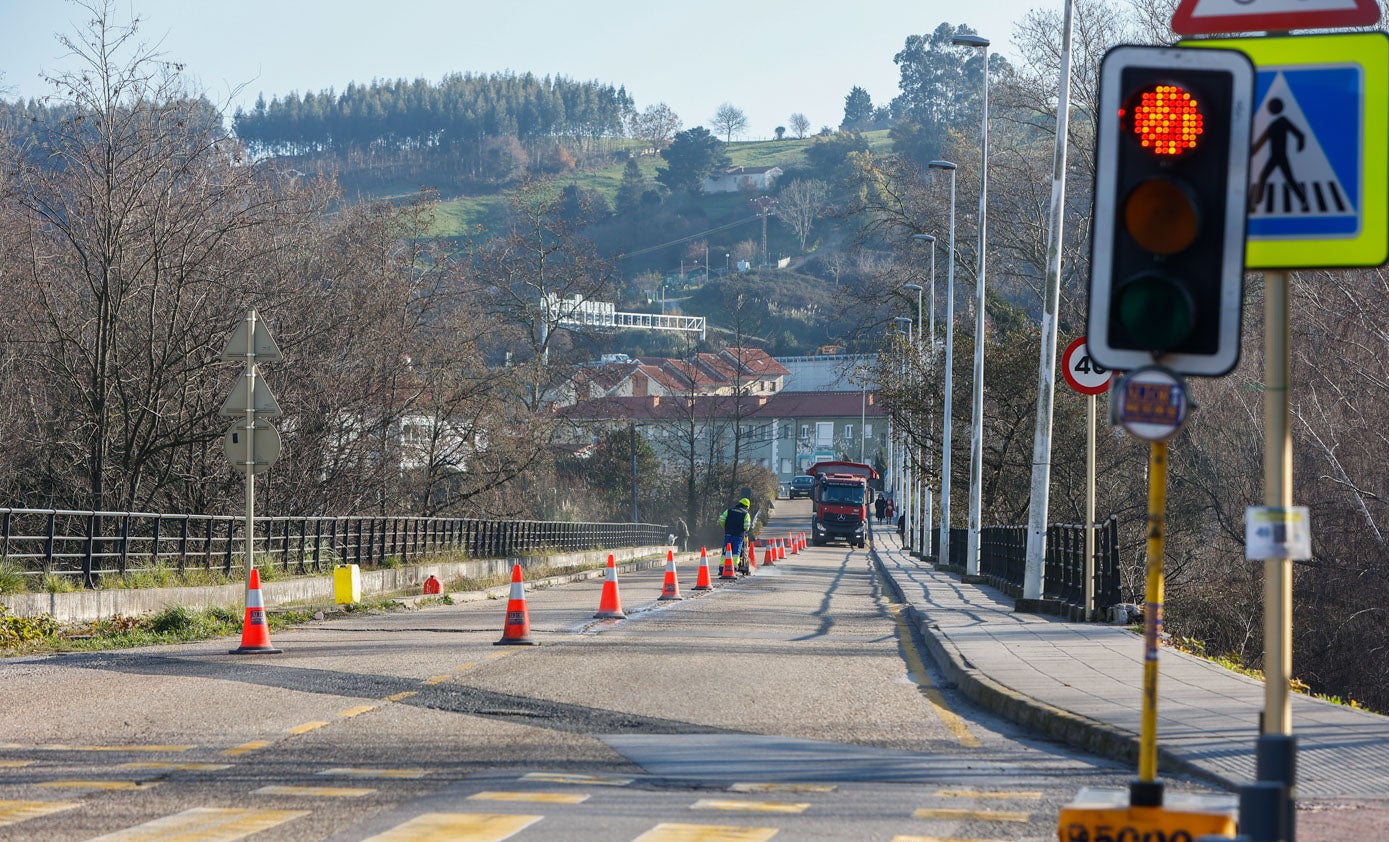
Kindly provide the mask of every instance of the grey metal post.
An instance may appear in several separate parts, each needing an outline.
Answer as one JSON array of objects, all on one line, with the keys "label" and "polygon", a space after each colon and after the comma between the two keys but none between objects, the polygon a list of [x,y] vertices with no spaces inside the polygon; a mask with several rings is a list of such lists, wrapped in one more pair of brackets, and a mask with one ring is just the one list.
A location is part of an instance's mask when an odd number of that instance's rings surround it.
[{"label": "grey metal post", "polygon": [[946,344],[942,446],[942,474],[940,516],[940,558],[949,563],[952,426],[953,401],[954,284],[956,203],[955,198],[955,163],[939,160],[928,163],[929,168],[948,171],[950,175],[950,213],[948,246]]},{"label": "grey metal post", "polygon": [[[1073,1],[1065,0],[1051,199],[1050,203],[1046,277],[1041,328],[1037,403],[1023,595],[1025,599],[1041,599],[1043,588],[1046,531],[1049,508],[1050,460],[1054,405],[1054,387],[1064,206],[1072,33]],[[1093,596],[1092,586],[1087,576],[1087,596]]]}]

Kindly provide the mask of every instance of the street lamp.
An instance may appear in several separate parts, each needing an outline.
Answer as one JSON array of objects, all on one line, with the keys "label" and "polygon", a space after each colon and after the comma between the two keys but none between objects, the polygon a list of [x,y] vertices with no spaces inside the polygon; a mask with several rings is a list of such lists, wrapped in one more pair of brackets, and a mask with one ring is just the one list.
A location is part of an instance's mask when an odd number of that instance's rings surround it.
[{"label": "street lamp", "polygon": [[950,172],[950,213],[948,247],[946,336],[944,373],[943,414],[939,554],[942,562],[949,564],[952,429],[953,399],[954,271],[955,255],[955,219],[956,213],[955,190],[955,164],[944,160],[930,161],[927,168]]},{"label": "street lamp", "polygon": [[936,349],[935,316],[936,309],[935,286],[935,237],[927,234],[914,234],[911,239],[926,243],[930,248],[930,286],[928,328],[928,335],[930,339],[930,346],[933,353]]},{"label": "street lamp", "polygon": [[979,562],[982,492],[983,384],[986,216],[987,198],[988,107],[988,39],[975,35],[958,35],[951,39],[954,45],[981,48],[983,60],[983,82],[981,132],[980,198],[979,202],[976,289],[975,340],[970,473],[969,527],[966,557],[966,575],[977,575]]},{"label": "street lamp", "polygon": [[[916,531],[919,526],[921,518],[920,510],[923,506],[923,496],[921,492],[922,472],[908,470],[908,494],[912,505],[907,510],[907,528],[905,540],[908,550],[916,544]],[[922,294],[924,289],[920,284],[908,283],[902,285],[901,290],[917,292],[916,344],[919,348],[922,344]],[[905,454],[904,463],[910,466],[915,448],[911,446],[911,439],[909,435],[904,442]],[[929,500],[924,504],[929,509]],[[914,382],[915,378],[909,378]]]},{"label": "street lamp", "polygon": [[[909,438],[906,434],[906,426],[904,422],[898,433],[895,449],[898,466],[896,485],[898,492],[896,496],[896,511],[906,517],[907,530],[910,529],[911,518],[909,513],[912,505],[911,484],[911,471],[907,455],[907,445]],[[906,346],[910,348],[913,343],[913,319],[909,317],[895,317],[894,321],[905,327]],[[899,376],[905,386],[907,378],[907,363],[905,352],[899,364]],[[903,416],[905,422],[906,412]]]}]

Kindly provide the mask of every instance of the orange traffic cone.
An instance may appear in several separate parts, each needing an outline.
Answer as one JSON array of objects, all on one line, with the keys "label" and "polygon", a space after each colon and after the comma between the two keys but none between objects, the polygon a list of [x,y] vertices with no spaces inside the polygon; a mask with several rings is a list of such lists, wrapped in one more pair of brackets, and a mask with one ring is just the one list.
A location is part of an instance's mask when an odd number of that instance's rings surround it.
[{"label": "orange traffic cone", "polygon": [[594,617],[605,619],[623,619],[627,616],[622,609],[618,585],[617,573],[614,556],[609,554],[607,560],[606,577],[602,589],[599,608]]},{"label": "orange traffic cone", "polygon": [[777,539],[776,546],[776,556],[778,560],[786,560],[786,551],[784,539]]},{"label": "orange traffic cone", "polygon": [[769,566],[774,566],[774,555],[771,547],[770,540],[764,544],[764,553],[763,564]]},{"label": "orange traffic cone", "polygon": [[442,593],[442,583],[437,577],[431,574],[425,581],[423,585],[422,593],[426,595],[436,595]]},{"label": "orange traffic cone", "polygon": [[680,595],[678,581],[676,575],[676,568],[672,550],[667,551],[667,561],[661,594],[657,601],[679,600],[684,598]]},{"label": "orange traffic cone", "polygon": [[734,564],[731,544],[725,544],[722,559],[720,574],[720,580],[733,580],[737,578]]},{"label": "orange traffic cone", "polygon": [[229,654],[277,654],[283,651],[271,645],[261,589],[258,569],[253,567],[249,571],[245,602],[246,603],[242,638],[240,647],[229,651]]},{"label": "orange traffic cone", "polygon": [[712,586],[710,573],[707,556],[707,549],[701,546],[700,555],[700,565],[694,590],[698,591],[711,590]]},{"label": "orange traffic cone", "polygon": [[799,540],[798,536],[792,536],[790,540],[790,554],[795,555],[799,553]]},{"label": "orange traffic cone", "polygon": [[518,563],[514,565],[502,640],[494,642],[494,645],[538,645],[529,636],[530,627],[523,580],[522,566]]}]

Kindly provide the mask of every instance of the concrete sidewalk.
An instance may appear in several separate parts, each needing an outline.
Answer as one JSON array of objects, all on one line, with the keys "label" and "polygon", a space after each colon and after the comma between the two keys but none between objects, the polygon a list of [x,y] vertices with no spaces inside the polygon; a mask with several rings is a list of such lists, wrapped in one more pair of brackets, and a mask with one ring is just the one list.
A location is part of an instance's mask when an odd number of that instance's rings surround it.
[{"label": "concrete sidewalk", "polygon": [[[1141,637],[1125,628],[1091,623],[1072,623],[1050,616],[1013,613],[1013,600],[992,587],[962,583],[960,578],[904,553],[895,531],[879,530],[874,535],[874,554],[941,668],[967,696],[984,707],[1045,734],[1105,756],[1136,761],[1140,728],[1143,646]],[[1204,660],[1165,648],[1160,656],[1158,741],[1160,769],[1189,774],[1232,789],[1254,779],[1254,752],[1264,684]],[[1389,820],[1389,718],[1293,694],[1293,731],[1298,740],[1297,787],[1299,799],[1353,799]]]}]

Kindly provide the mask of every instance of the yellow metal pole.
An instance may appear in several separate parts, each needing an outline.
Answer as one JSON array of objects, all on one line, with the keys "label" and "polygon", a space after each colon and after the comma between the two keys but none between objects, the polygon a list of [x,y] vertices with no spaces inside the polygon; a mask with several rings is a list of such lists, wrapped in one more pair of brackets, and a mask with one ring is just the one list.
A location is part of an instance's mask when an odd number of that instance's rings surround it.
[{"label": "yellow metal pole", "polygon": [[[1292,444],[1288,398],[1290,357],[1289,328],[1288,272],[1265,272],[1265,406],[1264,505],[1285,511],[1292,506]],[[1265,712],[1262,732],[1271,735],[1290,735],[1292,731],[1289,697],[1292,674],[1291,620],[1292,610],[1291,561],[1287,558],[1266,560],[1264,631]]]},{"label": "yellow metal pole", "polygon": [[1165,510],[1168,447],[1166,442],[1153,442],[1150,447],[1146,551],[1147,568],[1144,619],[1144,673],[1139,765],[1139,782],[1154,783],[1157,777],[1157,703],[1159,634],[1162,626],[1162,609],[1164,598],[1164,560]]}]

